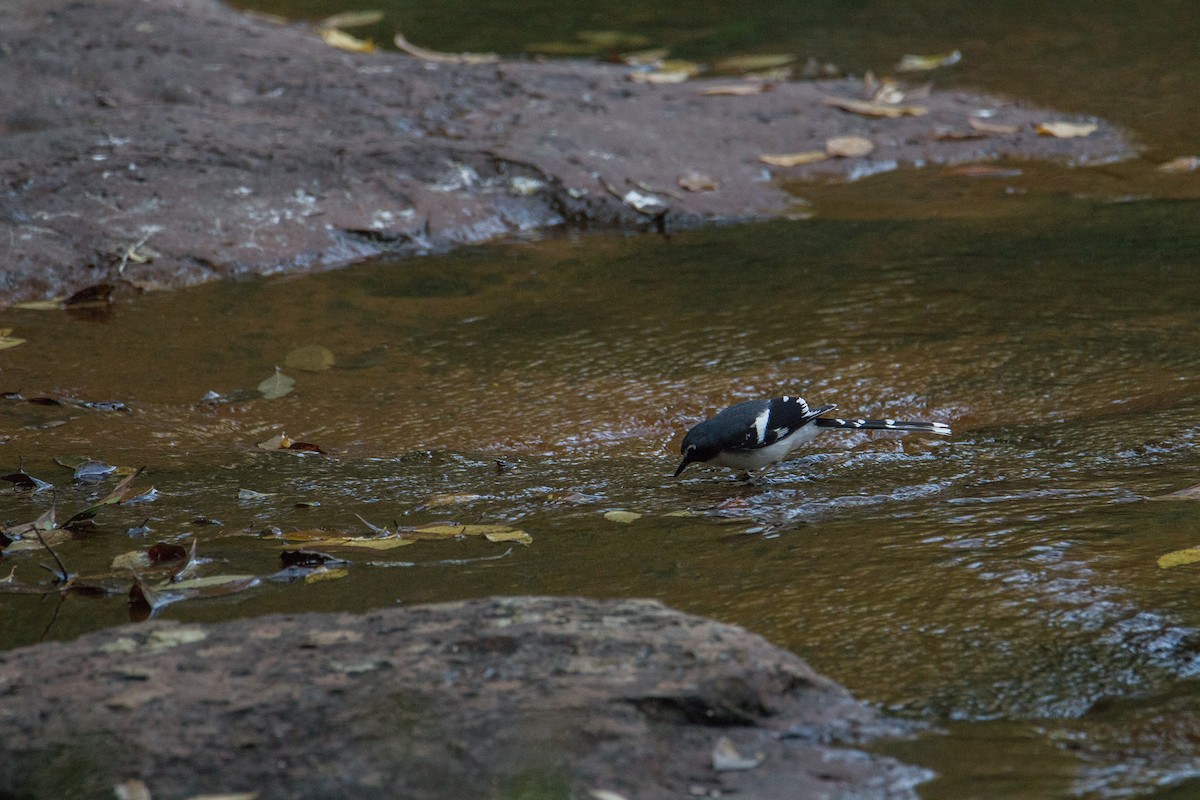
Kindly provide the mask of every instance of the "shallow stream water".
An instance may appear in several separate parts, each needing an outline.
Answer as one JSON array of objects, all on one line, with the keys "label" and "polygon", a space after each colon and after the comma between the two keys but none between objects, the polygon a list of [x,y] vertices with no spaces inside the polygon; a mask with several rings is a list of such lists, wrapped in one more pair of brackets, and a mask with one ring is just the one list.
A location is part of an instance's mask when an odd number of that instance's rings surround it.
[{"label": "shallow stream water", "polygon": [[[55,547],[72,572],[103,574],[116,556],[159,540],[197,543],[201,574],[273,574],[292,531],[368,534],[367,525],[505,524],[530,534],[528,545],[457,536],[381,552],[336,551],[353,562],[340,580],[262,584],[237,594],[172,603],[162,617],[203,621],[279,611],[348,610],[513,593],[656,597],[681,609],[740,624],[801,655],[866,701],[929,726],[929,733],[886,750],[942,774],[921,789],[924,798],[1192,796],[1200,773],[1200,565],[1160,568],[1159,556],[1200,544],[1200,502],[1149,499],[1200,483],[1200,193],[1195,176],[1157,176],[1150,161],[1085,169],[1012,164],[1020,174],[985,178],[907,170],[847,185],[796,187],[812,203],[813,219],[637,237],[563,235],[309,276],[230,283],[123,300],[103,312],[4,311],[2,321],[27,343],[0,353],[0,391],[127,404],[125,411],[0,400],[0,466],[54,482],[53,492],[0,492],[0,520],[28,522],[54,503],[63,515],[103,496],[115,481],[80,486],[52,459],[80,455],[146,471],[138,485],[157,487],[156,500],[104,509],[93,532]],[[788,393],[839,406],[839,413],[950,422],[951,440],[831,432],[751,486],[695,467],[673,481],[683,430],[736,400]],[[0,648],[68,637],[129,619],[126,599],[0,593]],[[47,580],[42,551],[6,553],[0,574],[26,585]],[[311,373],[284,365],[294,348],[316,344],[334,353],[332,368]],[[236,398],[279,367],[297,384],[278,400]],[[279,433],[323,447],[326,455],[263,451],[255,445]],[[1164,155],[1197,144],[1148,125],[1138,132]],[[1183,131],[1187,110],[1165,107],[1166,131]],[[1056,93],[1044,85],[1031,93],[1050,103]],[[233,402],[202,403],[210,389]],[[269,495],[239,500],[240,488]]]}]

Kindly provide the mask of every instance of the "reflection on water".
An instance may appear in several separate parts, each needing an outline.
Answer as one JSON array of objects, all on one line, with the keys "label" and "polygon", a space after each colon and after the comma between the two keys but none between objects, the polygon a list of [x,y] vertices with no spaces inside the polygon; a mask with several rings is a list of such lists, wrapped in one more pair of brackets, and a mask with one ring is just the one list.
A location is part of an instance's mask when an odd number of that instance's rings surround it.
[{"label": "reflection on water", "polygon": [[[123,533],[149,516],[150,540],[199,538],[204,571],[269,574],[278,569],[279,532],[319,529],[367,532],[357,515],[379,525],[448,521],[506,523],[530,532],[534,543],[493,561],[380,569],[368,561],[428,562],[502,555],[508,547],[475,538],[419,543],[394,553],[352,554],[350,577],[318,584],[267,584],[240,595],[170,605],[168,618],[211,619],[281,610],[346,609],[516,593],[653,596],[687,610],[742,624],[795,651],[869,701],[948,728],[895,751],[946,772],[928,796],[963,797],[973,781],[1007,773],[992,796],[1042,796],[1074,790],[1114,795],[1194,775],[1198,764],[1186,746],[1200,650],[1194,567],[1159,570],[1158,555],[1197,544],[1200,504],[1144,500],[1199,482],[1200,280],[1194,210],[1182,205],[1065,203],[1053,217],[1031,199],[1029,213],[982,221],[808,221],[647,238],[533,242],[292,279],[229,284],[123,301],[104,322],[13,310],[4,316],[29,343],[0,354],[7,390],[128,403],[128,413],[0,402],[6,464],[56,482],[59,507],[80,508],[107,488],[74,487],[52,457],[82,453],[118,464],[143,464],[162,496],[154,503],[104,511],[97,531],[58,549],[75,571],[105,573],[113,557],[146,542]],[[805,455],[747,486],[714,469],[671,480],[682,430],[711,411],[743,398],[796,392],[849,414],[948,421],[956,431],[950,441],[829,431]],[[0,595],[3,646],[69,636],[125,618],[124,600]],[[290,370],[297,389],[286,398],[202,405],[203,393],[254,387],[295,347],[328,346],[338,362],[319,374]],[[328,449],[329,457],[265,453],[254,446],[280,431]],[[8,523],[33,519],[51,499],[5,492],[0,513]],[[42,580],[38,553],[5,558],[19,581]],[[603,517],[613,509],[643,514],[627,525]],[[237,500],[241,487],[276,494],[255,502]],[[1154,714],[1130,698],[1156,696]]]}]

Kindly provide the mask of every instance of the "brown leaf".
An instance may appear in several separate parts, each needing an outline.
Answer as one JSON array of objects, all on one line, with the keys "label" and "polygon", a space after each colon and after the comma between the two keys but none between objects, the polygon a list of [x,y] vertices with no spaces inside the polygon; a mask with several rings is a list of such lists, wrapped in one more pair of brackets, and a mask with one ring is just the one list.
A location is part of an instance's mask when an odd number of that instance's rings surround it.
[{"label": "brown leaf", "polygon": [[1080,123],[1060,121],[1049,122],[1039,123],[1034,127],[1038,134],[1060,138],[1069,138],[1086,137],[1098,130],[1098,125],[1094,123]]},{"label": "brown leaf", "polygon": [[111,284],[101,283],[79,290],[63,301],[63,307],[98,304],[108,304],[111,300],[111,295],[114,289]]},{"label": "brown leaf", "polygon": [[825,160],[830,156],[824,151],[816,150],[786,154],[763,154],[758,157],[761,162],[774,166],[789,167],[811,164]]},{"label": "brown leaf", "polygon": [[968,117],[968,125],[975,130],[983,133],[1003,135],[1010,135],[1018,133],[1020,129],[1017,125],[994,123],[987,122],[975,117]]},{"label": "brown leaf", "polygon": [[861,136],[848,135],[832,137],[826,141],[825,150],[828,155],[836,157],[863,157],[870,154],[875,149],[875,145],[871,140]]}]

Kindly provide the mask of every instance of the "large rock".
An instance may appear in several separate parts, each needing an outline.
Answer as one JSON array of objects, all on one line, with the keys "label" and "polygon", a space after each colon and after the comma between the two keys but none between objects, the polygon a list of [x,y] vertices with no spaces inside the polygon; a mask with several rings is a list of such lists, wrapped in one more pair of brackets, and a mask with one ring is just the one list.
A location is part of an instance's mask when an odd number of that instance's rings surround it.
[{"label": "large rock", "polygon": [[[656,87],[629,81],[630,68],[582,62],[508,62],[473,65],[438,64],[391,52],[351,54],[326,46],[308,26],[271,24],[206,0],[3,0],[0,14],[0,301],[61,294],[104,281],[125,281],[139,288],[179,286],[232,275],[322,268],[378,254],[423,252],[563,224],[659,228],[788,213],[797,203],[775,180],[818,174],[848,176],[913,165],[1014,156],[1092,162],[1116,159],[1131,152],[1121,134],[1106,123],[1085,139],[1038,137],[1033,124],[1056,116],[1024,104],[960,92],[937,92],[916,102],[927,114],[889,119],[865,117],[826,105],[825,97],[858,98],[863,87],[858,81],[786,82],[751,96],[709,95],[714,80]],[[876,145],[871,155],[771,170],[758,156],[823,149],[829,136],[864,135]],[[1016,133],[992,135],[970,129],[968,115],[985,107]],[[716,181],[714,191],[686,191],[677,181],[692,170]]]},{"label": "large rock", "polygon": [[[585,797],[600,789],[642,800],[731,793],[756,798],[910,797],[926,772],[853,749],[853,743],[899,732],[798,658],[741,629],[673,611],[650,600],[599,601],[565,598],[510,598],[381,610],[364,615],[318,614],[266,617],[205,626],[158,622],[114,628],[67,643],[49,643],[0,654],[0,796],[31,798],[111,797],[113,785],[140,778],[158,800],[219,792],[254,791],[261,800],[311,798]],[[711,754],[724,736],[744,758],[764,757],[755,769],[717,772]]]}]

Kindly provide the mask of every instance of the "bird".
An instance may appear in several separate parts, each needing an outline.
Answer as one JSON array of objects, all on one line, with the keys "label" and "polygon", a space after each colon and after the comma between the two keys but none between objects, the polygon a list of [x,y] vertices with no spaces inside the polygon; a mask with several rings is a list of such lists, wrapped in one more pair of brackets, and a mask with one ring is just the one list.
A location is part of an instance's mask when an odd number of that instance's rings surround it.
[{"label": "bird", "polygon": [[878,430],[925,433],[946,436],[952,435],[950,427],[944,423],[887,419],[823,417],[837,407],[833,404],[811,407],[801,396],[786,396],[745,401],[724,409],[713,417],[699,423],[688,431],[681,446],[682,460],[674,474],[677,478],[690,464],[697,463],[734,468],[747,477],[751,471],[764,468],[786,459],[801,446],[814,439],[823,429]]}]

